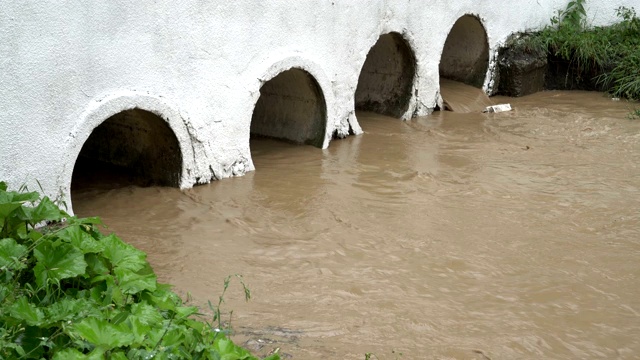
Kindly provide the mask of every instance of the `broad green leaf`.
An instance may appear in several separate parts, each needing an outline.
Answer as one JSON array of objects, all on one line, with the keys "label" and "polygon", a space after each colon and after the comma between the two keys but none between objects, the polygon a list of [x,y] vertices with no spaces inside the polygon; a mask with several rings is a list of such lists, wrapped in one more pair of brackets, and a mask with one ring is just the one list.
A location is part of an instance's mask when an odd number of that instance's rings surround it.
[{"label": "broad green leaf", "polygon": [[37,284],[42,287],[49,282],[57,283],[62,279],[74,277],[84,274],[87,265],[84,259],[83,253],[72,245],[65,243],[59,243],[53,244],[49,242],[41,242],[34,250],[34,255],[37,259],[37,263],[34,269]]},{"label": "broad green leaf", "polygon": [[109,297],[111,303],[121,306],[127,305],[125,303],[126,299],[124,295],[121,287],[115,285],[111,285],[110,287],[109,285],[105,299]]},{"label": "broad green leaf", "polygon": [[40,197],[40,195],[36,192],[30,192],[22,193],[14,192],[10,192],[12,195],[12,201],[23,202],[33,202],[37,201]]},{"label": "broad green leaf", "polygon": [[[3,220],[0,217],[0,226],[2,226],[1,236],[5,238],[13,238],[17,240],[23,240],[28,238],[29,232],[26,225],[25,221],[21,220],[13,214]],[[20,211],[21,207],[19,209],[15,211]]]},{"label": "broad green leaf", "polygon": [[177,305],[181,301],[178,295],[168,290],[166,285],[162,284],[158,284],[156,291],[152,293],[144,292],[140,295],[142,299],[148,302],[154,306],[156,306],[162,310],[168,310],[175,311]]},{"label": "broad green leaf", "polygon": [[24,207],[24,212],[27,218],[22,219],[28,221],[32,223],[39,223],[42,221],[59,221],[63,216],[61,211],[48,197],[44,197],[37,206],[32,208]]},{"label": "broad green leaf", "polygon": [[61,230],[58,234],[59,238],[70,243],[76,247],[82,250],[84,254],[91,253],[96,253],[100,252],[104,250],[104,245],[96,240],[81,227],[81,225],[73,225]]},{"label": "broad green leaf", "polygon": [[32,229],[28,234],[28,238],[35,242],[36,241],[43,237],[43,234],[40,232]]},{"label": "broad green leaf", "polygon": [[103,360],[104,358],[102,352],[97,352],[89,354],[84,354],[78,350],[73,348],[68,348],[61,351],[56,352],[52,360]]},{"label": "broad green leaf", "polygon": [[[6,356],[6,358],[20,358],[25,357],[26,353],[23,347],[19,345],[14,342],[9,342],[4,340],[5,334],[1,334],[0,341],[0,358],[5,359],[1,356]],[[16,350],[14,353],[8,350],[10,349]]]},{"label": "broad green leaf", "polygon": [[127,360],[127,357],[123,351],[118,351],[116,352],[112,352],[110,355],[110,360]]},{"label": "broad green leaf", "polygon": [[14,318],[25,322],[29,325],[36,326],[40,326],[44,318],[44,313],[42,309],[37,307],[34,303],[30,303],[26,297],[20,297],[15,303],[10,306],[9,311],[10,315]]},{"label": "broad green leaf", "polygon": [[152,328],[152,326],[156,326],[162,322],[159,322],[151,325],[143,324],[138,318],[134,317],[129,317],[128,324],[134,337],[134,342],[131,346],[143,346],[144,342]]},{"label": "broad green leaf", "polygon": [[21,269],[26,267],[19,259],[26,254],[27,250],[26,246],[18,244],[15,240],[10,238],[0,239],[0,268],[7,266],[11,269]]},{"label": "broad green leaf", "polygon": [[123,242],[121,239],[114,235],[110,235],[100,240],[105,248],[103,252],[104,256],[110,260],[114,268],[136,272],[147,265],[146,254],[130,245]]},{"label": "broad green leaf", "polygon": [[7,183],[3,181],[0,181],[0,192],[6,192],[7,188]]},{"label": "broad green leaf", "polygon": [[53,360],[86,360],[87,356],[81,352],[76,349],[72,348],[68,348],[61,351],[56,352],[53,358]]},{"label": "broad green leaf", "polygon": [[101,225],[103,224],[102,220],[98,217],[88,217],[84,218],[72,217],[67,221],[71,224],[93,225]]},{"label": "broad green leaf", "polygon": [[116,268],[114,272],[118,280],[119,285],[125,294],[135,294],[144,290],[153,291],[156,289],[157,278],[148,264],[145,267],[134,273],[128,269]]},{"label": "broad green leaf", "polygon": [[0,220],[4,220],[4,218],[6,218],[16,210],[22,206],[22,203],[18,202],[10,202],[6,203],[0,203]]},{"label": "broad green leaf", "polygon": [[44,349],[42,345],[43,339],[48,339],[53,334],[51,330],[47,329],[43,329],[37,326],[25,326],[23,331],[21,335],[16,339],[16,343],[24,349],[25,349],[27,353],[25,357],[28,359],[41,359],[44,353]]},{"label": "broad green leaf", "polygon": [[91,280],[92,283],[98,281],[95,277],[101,276],[105,276],[110,274],[110,271],[108,267],[108,260],[102,256],[91,253],[85,254],[85,260],[87,263],[87,274],[91,276],[95,276]]},{"label": "broad green leaf", "polygon": [[173,328],[166,332],[162,338],[161,345],[165,347],[175,346],[181,344],[184,340],[185,335],[183,331],[186,329],[180,328]]},{"label": "broad green leaf", "polygon": [[96,347],[92,352],[88,354],[86,359],[89,360],[101,360],[110,359],[104,355],[104,353],[109,350],[104,348],[106,347]]},{"label": "broad green leaf", "polygon": [[203,332],[204,330],[208,328],[208,325],[201,321],[192,319],[186,319],[185,323],[191,328],[195,331],[199,332]]},{"label": "broad green leaf", "polygon": [[100,284],[97,286],[94,285],[94,287],[90,288],[89,293],[89,298],[96,303],[106,305],[106,304],[111,302],[110,299],[105,299],[105,295],[107,286],[104,284]]},{"label": "broad green leaf", "polygon": [[111,323],[115,325],[117,325],[124,322],[129,316],[131,314],[127,311],[123,311],[116,314],[116,315],[111,318]]},{"label": "broad green leaf", "polygon": [[213,347],[220,353],[222,360],[252,360],[256,359],[246,350],[236,345],[229,339],[221,335],[216,340]]},{"label": "broad green leaf", "polygon": [[[5,280],[7,280],[5,284],[0,281],[0,304],[1,304],[5,301],[6,297],[13,293],[13,291],[12,291],[14,288],[13,284],[9,282],[12,278],[13,277],[9,276],[11,274],[7,274],[7,276]],[[1,314],[4,311],[0,311]]]},{"label": "broad green leaf", "polygon": [[[150,359],[157,360],[155,351],[149,350],[142,348],[131,348],[127,353],[127,358],[130,359]],[[152,350],[155,344],[153,344],[149,346]]]},{"label": "broad green leaf", "polygon": [[170,321],[166,320],[153,326],[146,336],[147,336],[146,344],[151,346],[153,347],[158,343],[160,342],[165,332],[165,326],[169,326],[169,322]]},{"label": "broad green leaf", "polygon": [[84,299],[72,299],[68,297],[65,297],[45,308],[45,313],[46,317],[41,326],[46,327],[53,325],[61,321],[67,321],[74,320],[80,317],[92,316],[96,316],[100,314],[99,309],[94,305],[96,304]]},{"label": "broad green leaf", "polygon": [[144,302],[139,303],[131,305],[131,316],[139,320],[142,324],[147,325],[154,325],[160,323],[164,320],[158,309]]},{"label": "broad green leaf", "polygon": [[199,310],[196,306],[178,306],[180,307],[176,307],[176,311],[177,315],[181,318],[187,318],[192,315],[197,314]]},{"label": "broad green leaf", "polygon": [[72,331],[90,343],[105,350],[109,350],[124,346],[128,346],[132,344],[134,340],[134,337],[129,328],[124,324],[114,325],[103,319],[93,317],[91,318],[87,318],[76,324],[72,327]]},{"label": "broad green leaf", "polygon": [[38,200],[40,196],[37,192],[30,192],[22,193],[11,191],[8,192],[3,190],[4,191],[0,191],[0,204],[3,204],[13,202],[19,203],[30,202],[34,202]]}]

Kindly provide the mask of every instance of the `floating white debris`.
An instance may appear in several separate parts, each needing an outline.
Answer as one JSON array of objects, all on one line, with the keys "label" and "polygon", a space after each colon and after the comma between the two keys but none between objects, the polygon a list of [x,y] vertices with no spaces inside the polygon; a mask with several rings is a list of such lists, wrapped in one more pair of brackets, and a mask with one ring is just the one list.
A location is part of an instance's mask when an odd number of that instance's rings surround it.
[{"label": "floating white debris", "polygon": [[500,112],[511,111],[512,109],[510,105],[511,104],[498,104],[500,105],[495,105],[486,107],[483,111],[484,112],[495,113]]}]

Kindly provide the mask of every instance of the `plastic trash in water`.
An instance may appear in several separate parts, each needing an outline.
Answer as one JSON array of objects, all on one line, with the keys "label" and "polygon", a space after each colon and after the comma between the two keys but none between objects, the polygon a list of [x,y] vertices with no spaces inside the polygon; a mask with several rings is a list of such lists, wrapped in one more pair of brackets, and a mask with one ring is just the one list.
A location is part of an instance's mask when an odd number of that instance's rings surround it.
[{"label": "plastic trash in water", "polygon": [[510,104],[498,104],[500,105],[495,105],[486,107],[483,111],[485,113],[495,113],[500,112],[511,111],[512,109]]}]

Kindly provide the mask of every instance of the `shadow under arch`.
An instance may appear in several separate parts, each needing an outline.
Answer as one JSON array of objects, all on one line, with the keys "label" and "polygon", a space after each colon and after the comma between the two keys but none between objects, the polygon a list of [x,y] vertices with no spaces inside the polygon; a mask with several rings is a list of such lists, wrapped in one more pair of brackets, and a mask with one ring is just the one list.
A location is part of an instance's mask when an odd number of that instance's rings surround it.
[{"label": "shadow under arch", "polygon": [[487,33],[481,21],[477,16],[466,14],[457,19],[450,31],[446,39],[443,49],[439,66],[440,77],[462,82],[469,85],[479,88],[483,87],[489,64],[489,47]]},{"label": "shadow under arch", "polygon": [[177,138],[165,120],[153,113],[142,109],[135,108],[129,110],[125,110],[109,117],[93,130],[83,145],[75,164],[72,179],[71,191],[81,184],[86,184],[98,181],[105,182],[114,181],[122,185],[128,185],[149,186],[153,185],[179,187],[182,173],[182,156]]},{"label": "shadow under arch", "polygon": [[195,168],[194,145],[190,128],[194,126],[163,98],[131,91],[122,91],[118,93],[94,100],[87,108],[67,139],[64,164],[58,179],[62,199],[69,207],[72,214],[71,188],[74,175],[80,175],[76,172],[78,163],[82,166],[92,162],[110,168],[129,168],[141,166],[131,172],[135,183],[142,185],[157,184],[178,187],[182,189],[192,186],[196,181],[191,178]]},{"label": "shadow under arch", "polygon": [[260,136],[283,140],[297,144],[307,144],[322,148],[325,144],[327,123],[327,108],[324,94],[316,79],[306,70],[296,67],[292,67],[282,71],[265,82],[260,89],[260,95],[255,104],[251,120],[250,131],[251,137]]},{"label": "shadow under arch", "polygon": [[401,34],[396,32],[392,32],[381,35],[369,51],[360,73],[356,90],[354,95],[355,109],[362,111],[370,111],[399,118],[406,117],[411,103],[413,86],[416,75],[416,60],[415,55],[409,44]]}]

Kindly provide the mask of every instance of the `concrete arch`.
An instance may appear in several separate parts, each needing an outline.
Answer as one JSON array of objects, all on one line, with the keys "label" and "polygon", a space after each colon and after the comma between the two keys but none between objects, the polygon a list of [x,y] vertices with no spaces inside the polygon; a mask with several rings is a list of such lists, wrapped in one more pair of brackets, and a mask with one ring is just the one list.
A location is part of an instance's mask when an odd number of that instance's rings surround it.
[{"label": "concrete arch", "polygon": [[376,41],[370,48],[360,70],[357,87],[354,94],[355,109],[375,112],[404,119],[409,119],[413,113],[414,94],[415,84],[417,77],[417,60],[411,42],[404,35],[397,32],[387,32],[379,36]]},{"label": "concrete arch", "polygon": [[[335,102],[331,83],[320,66],[310,60],[298,55],[290,55],[271,62],[257,77],[258,82],[252,92],[250,133],[287,140],[296,143],[313,145],[322,148],[327,148],[335,125],[331,110]],[[304,119],[305,114],[311,114],[312,122]]]},{"label": "concrete arch", "polygon": [[456,80],[478,88],[482,88],[489,68],[490,52],[488,37],[485,27],[480,18],[476,15],[466,14],[457,19],[449,32],[444,45],[440,61],[439,68],[440,77]]},{"label": "concrete arch", "polygon": [[[71,184],[74,168],[83,147],[90,138],[95,129],[108,120],[116,118],[122,114],[134,112],[136,116],[149,119],[149,114],[165,121],[168,130],[175,138],[180,154],[179,174],[175,174],[173,185],[183,188],[188,188],[195,183],[192,174],[195,166],[193,137],[190,131],[190,125],[175,107],[170,105],[164,98],[133,92],[120,92],[101,99],[93,101],[81,116],[80,120],[71,132],[66,143],[65,155],[62,172],[59,178],[59,185],[63,193],[63,198],[69,206],[71,202]],[[121,122],[125,119],[117,119]]]}]

